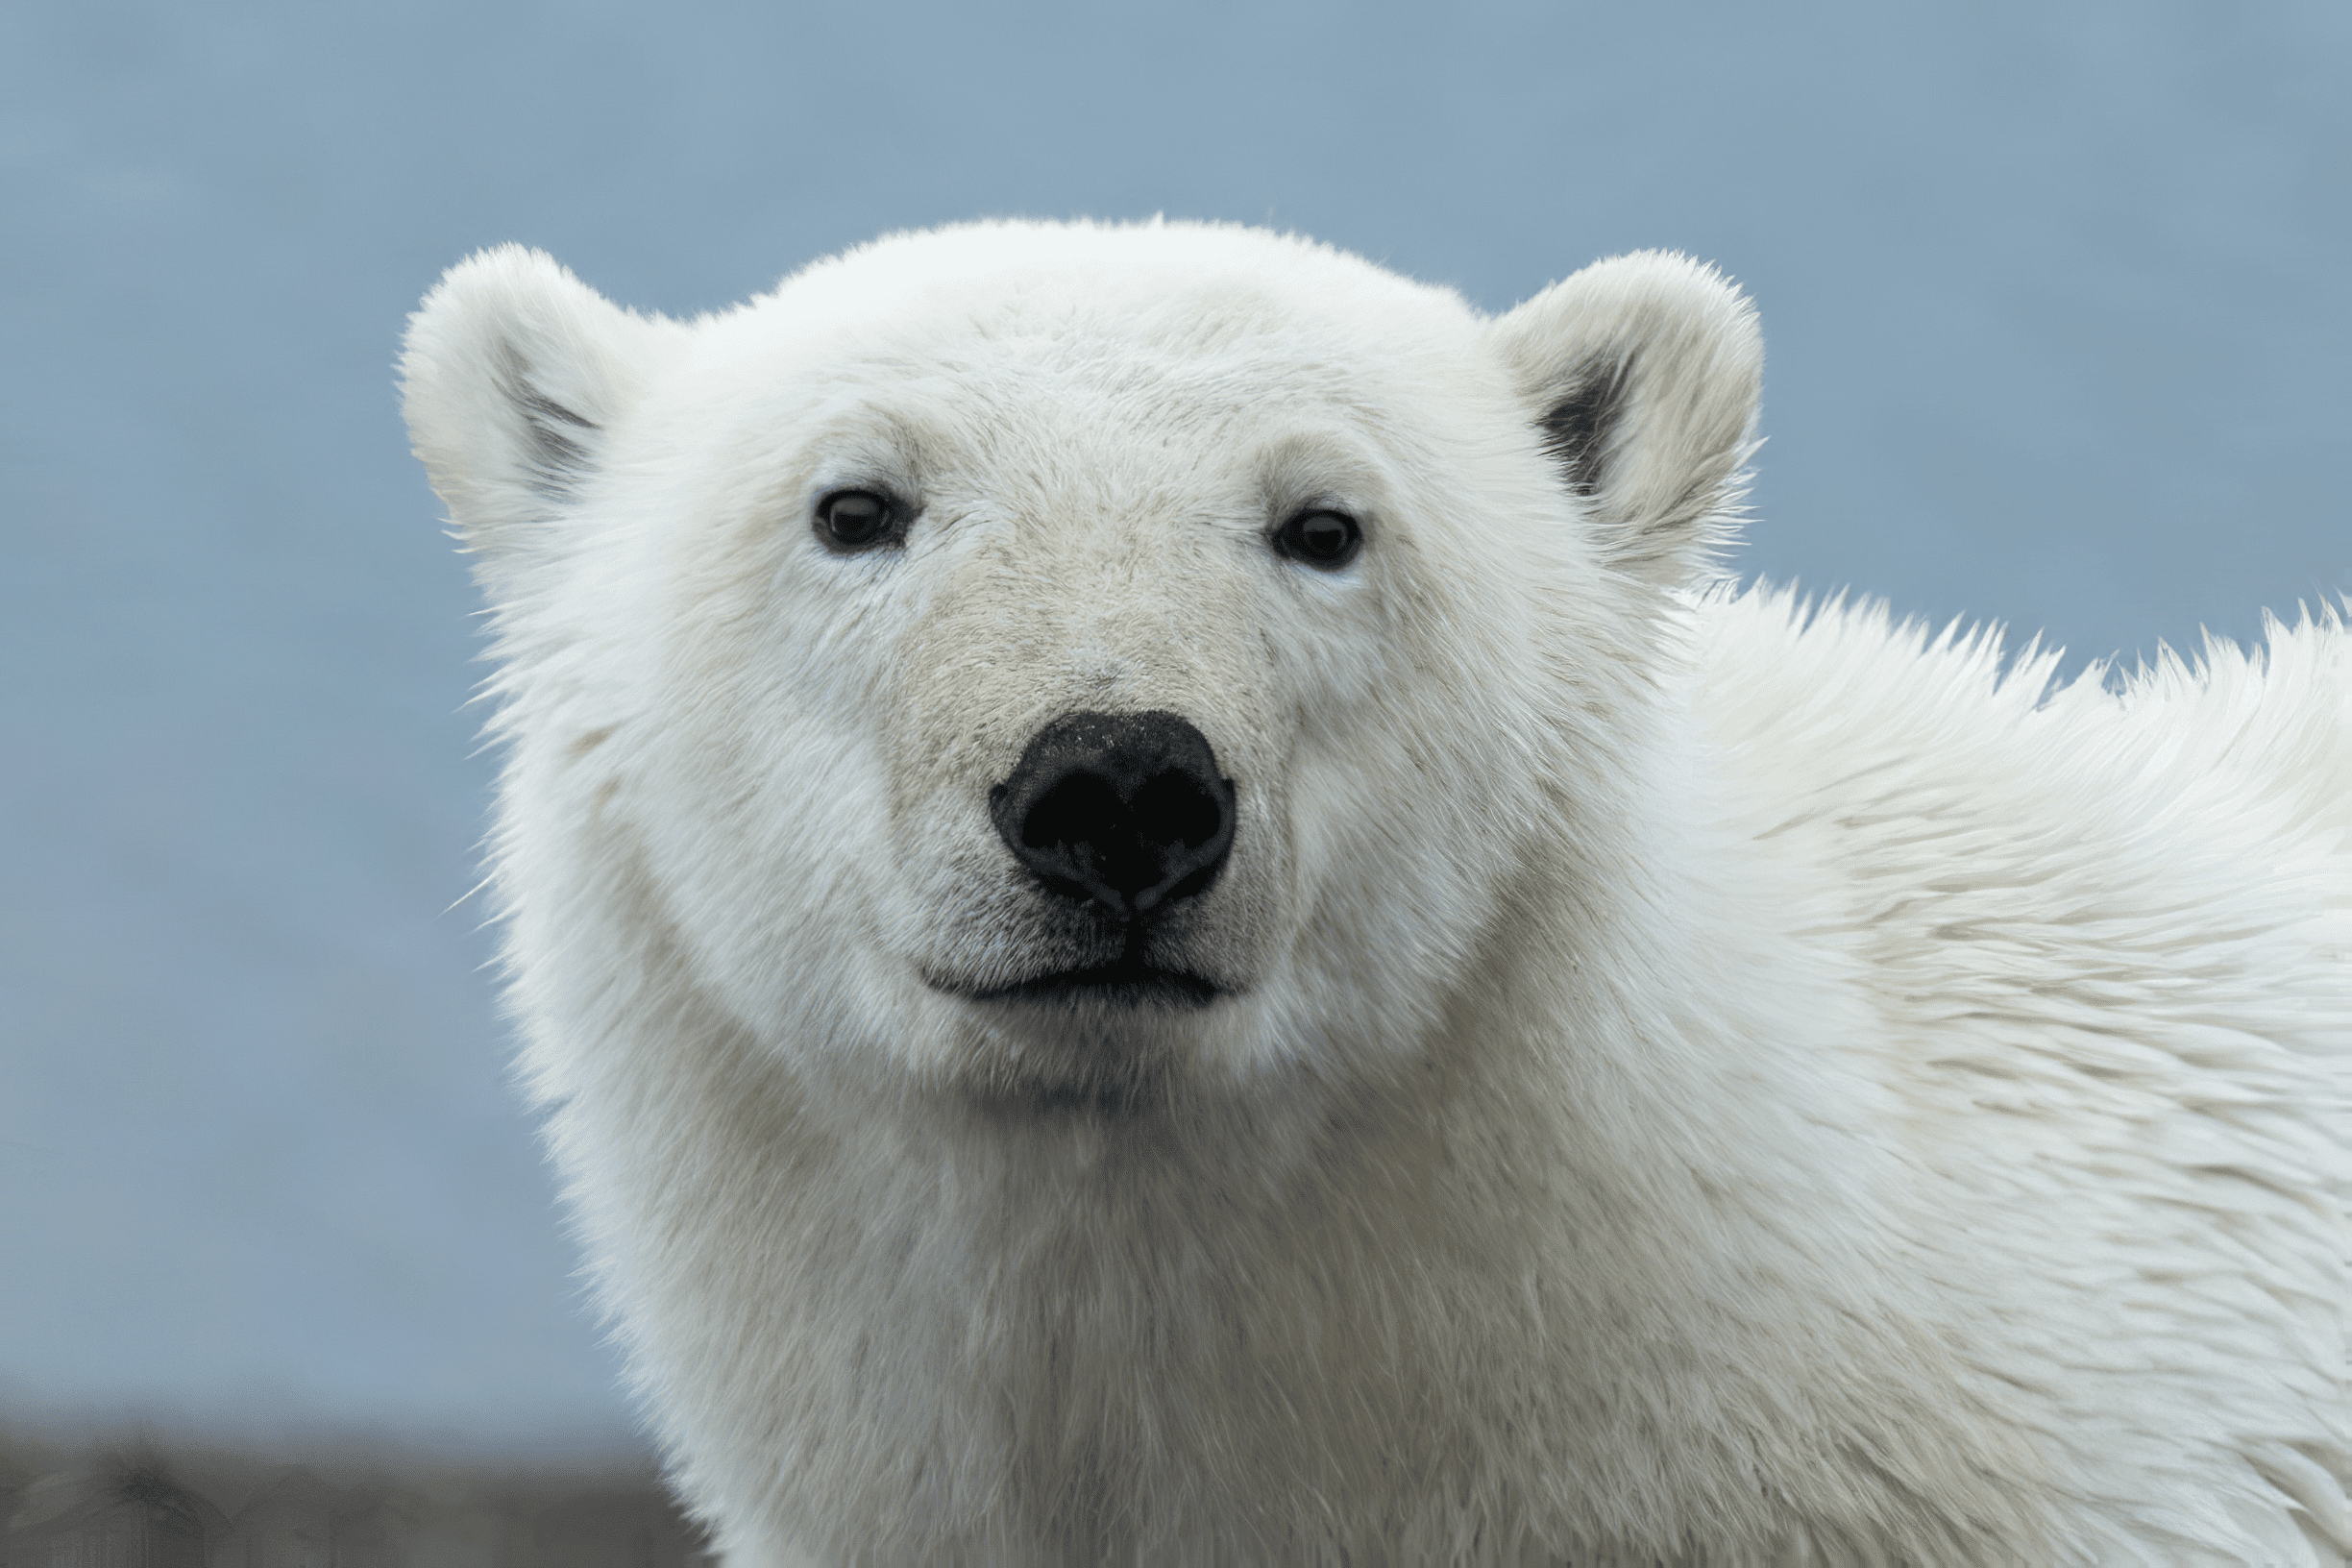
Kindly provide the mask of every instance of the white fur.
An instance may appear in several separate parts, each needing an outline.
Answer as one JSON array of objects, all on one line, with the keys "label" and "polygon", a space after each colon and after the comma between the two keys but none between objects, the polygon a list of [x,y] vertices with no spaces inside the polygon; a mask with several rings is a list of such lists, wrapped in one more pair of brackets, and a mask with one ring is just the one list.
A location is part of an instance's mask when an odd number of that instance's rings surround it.
[{"label": "white fur", "polygon": [[[453,270],[414,319],[404,369],[411,428],[495,602],[505,775],[497,858],[526,1061],[594,1270],[681,1489],[738,1564],[2340,1563],[2352,1549],[2345,1335],[2352,970],[2352,646],[2334,614],[2104,687],[2100,671],[2046,695],[2052,659],[1850,608],[1720,587],[1708,566],[1751,444],[1761,351],[1747,305],[1713,272],[1662,254],[1602,262],[1500,319],[1314,244],[1235,228],[999,224],[895,237],[812,268],[738,311],[683,325],[623,314],[535,253],[489,252]],[[1199,1012],[968,1001],[925,980],[1000,984],[1055,965],[1059,917],[994,837],[984,801],[1043,723],[1074,710],[1176,710],[1200,727],[1239,790],[1234,859],[1164,941],[1228,994]],[[811,530],[814,502],[842,485],[890,486],[921,508],[901,549],[832,553]],[[1308,504],[1362,518],[1365,551],[1335,574],[1283,559],[1267,531]],[[1580,396],[1595,413],[1580,468],[1544,448],[1545,416]]]}]

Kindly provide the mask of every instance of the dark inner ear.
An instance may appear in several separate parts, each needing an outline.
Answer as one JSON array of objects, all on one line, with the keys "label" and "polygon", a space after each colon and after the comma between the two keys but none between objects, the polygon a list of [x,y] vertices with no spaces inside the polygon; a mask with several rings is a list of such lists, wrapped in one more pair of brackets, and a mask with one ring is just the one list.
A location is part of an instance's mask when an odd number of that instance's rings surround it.
[{"label": "dark inner ear", "polygon": [[552,501],[575,500],[574,484],[590,467],[587,450],[569,430],[591,432],[600,429],[596,423],[545,396],[530,383],[527,362],[511,344],[502,342],[499,355],[502,370],[502,391],[519,411],[530,447],[530,464],[537,478],[533,487]]},{"label": "dark inner ear", "polygon": [[1579,495],[1591,496],[1603,485],[1607,444],[1621,418],[1629,398],[1633,355],[1620,358],[1592,360],[1579,372],[1570,390],[1541,418],[1544,450],[1558,463],[1570,487]]}]

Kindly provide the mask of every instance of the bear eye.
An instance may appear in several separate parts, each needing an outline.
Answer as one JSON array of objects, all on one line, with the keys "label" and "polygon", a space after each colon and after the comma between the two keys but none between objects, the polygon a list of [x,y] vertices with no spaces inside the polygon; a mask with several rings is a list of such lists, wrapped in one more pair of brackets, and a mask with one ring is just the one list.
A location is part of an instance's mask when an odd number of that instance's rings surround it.
[{"label": "bear eye", "polygon": [[816,506],[815,527],[821,540],[832,549],[846,551],[861,550],[890,540],[898,509],[888,497],[869,490],[855,489],[833,492],[823,497]]},{"label": "bear eye", "polygon": [[1363,535],[1358,522],[1347,514],[1328,509],[1316,509],[1303,512],[1286,522],[1274,534],[1274,543],[1282,555],[1326,571],[1342,567],[1355,557],[1360,547]]}]

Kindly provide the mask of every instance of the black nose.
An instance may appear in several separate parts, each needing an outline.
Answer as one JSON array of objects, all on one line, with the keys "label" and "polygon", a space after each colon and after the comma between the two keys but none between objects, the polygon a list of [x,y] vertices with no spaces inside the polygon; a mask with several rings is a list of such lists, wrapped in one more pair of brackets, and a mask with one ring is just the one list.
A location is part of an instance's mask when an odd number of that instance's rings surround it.
[{"label": "black nose", "polygon": [[1050,723],[1030,742],[1010,777],[989,794],[992,821],[1015,856],[1058,894],[1098,902],[1115,912],[1138,914],[1204,892],[1213,880],[1231,846],[1236,820],[1234,784],[1220,775],[1213,750],[1196,727],[1172,712],[1131,714],[1076,713]]}]

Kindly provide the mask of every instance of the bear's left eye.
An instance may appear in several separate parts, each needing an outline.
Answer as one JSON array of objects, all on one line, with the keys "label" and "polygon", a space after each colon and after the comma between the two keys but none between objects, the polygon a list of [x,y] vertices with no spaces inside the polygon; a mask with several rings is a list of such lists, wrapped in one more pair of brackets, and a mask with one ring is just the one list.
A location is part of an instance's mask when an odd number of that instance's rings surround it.
[{"label": "bear's left eye", "polygon": [[821,499],[816,508],[815,528],[823,542],[836,551],[858,551],[891,540],[899,510],[889,497],[869,490],[853,489],[834,492]]},{"label": "bear's left eye", "polygon": [[1314,509],[1300,513],[1284,524],[1273,536],[1277,550],[1286,557],[1329,571],[1346,565],[1358,553],[1363,537],[1360,524],[1350,515],[1331,509]]}]

